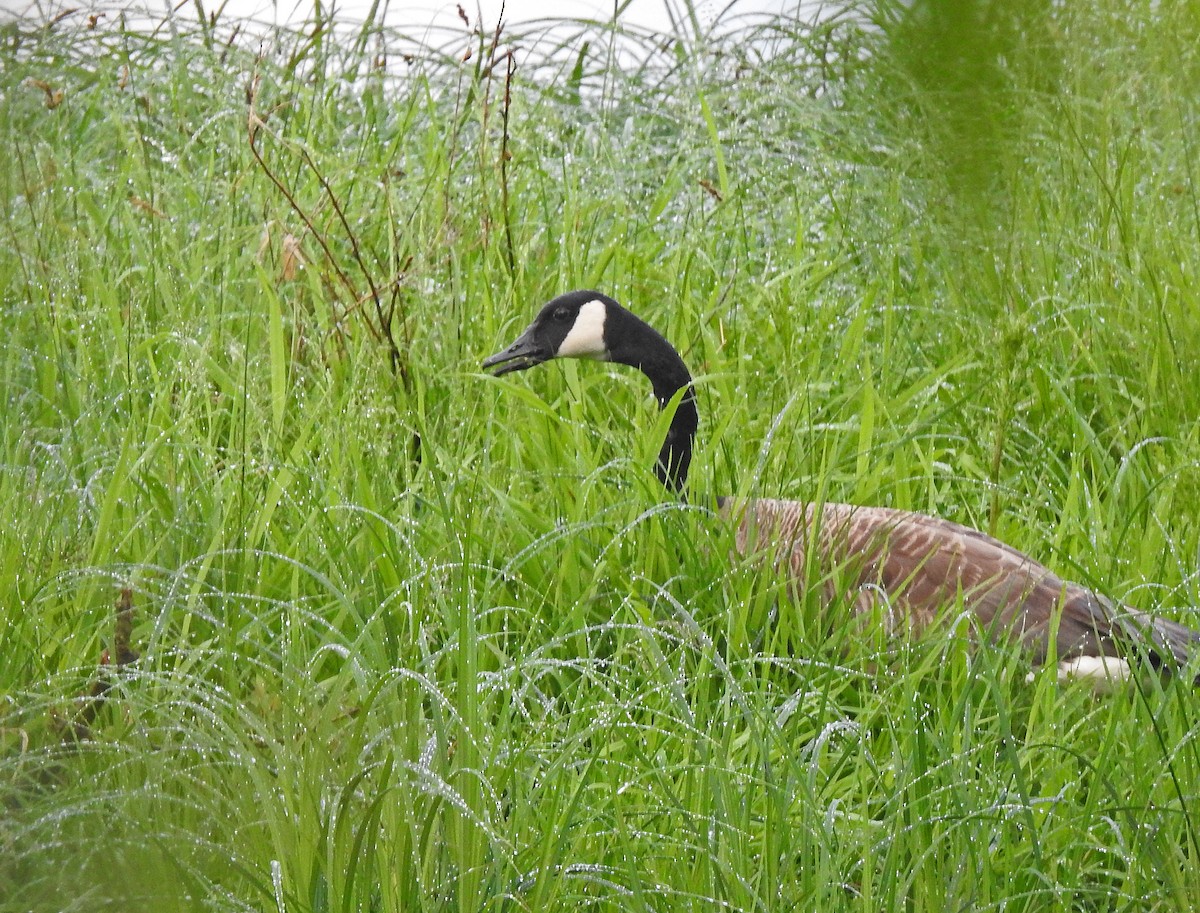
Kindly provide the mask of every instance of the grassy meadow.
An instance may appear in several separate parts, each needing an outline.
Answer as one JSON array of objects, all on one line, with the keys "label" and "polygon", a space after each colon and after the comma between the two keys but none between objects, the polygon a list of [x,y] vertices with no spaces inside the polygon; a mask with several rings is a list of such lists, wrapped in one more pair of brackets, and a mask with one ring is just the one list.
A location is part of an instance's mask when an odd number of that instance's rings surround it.
[{"label": "grassy meadow", "polygon": [[[319,19],[260,37],[198,4],[136,28],[113,7],[0,22],[0,290],[0,403],[0,911],[846,911],[1191,910],[1200,892],[1200,712],[1191,683],[1142,677],[1107,698],[1039,672],[1014,649],[971,653],[961,624],[911,644],[854,625],[728,557],[730,531],[705,508],[707,492],[851,501],[927,511],[986,530],[1098,591],[1200,626],[1200,6],[1184,3],[917,2],[908,10],[881,2],[819,24],[725,19],[712,28],[680,4],[675,35],[654,37],[612,21],[423,35]],[[689,505],[667,498],[651,472],[665,426],[642,376],[623,367],[567,362],[496,380],[479,372],[551,296],[579,286],[607,290],[674,340],[696,374],[702,421]]]}]

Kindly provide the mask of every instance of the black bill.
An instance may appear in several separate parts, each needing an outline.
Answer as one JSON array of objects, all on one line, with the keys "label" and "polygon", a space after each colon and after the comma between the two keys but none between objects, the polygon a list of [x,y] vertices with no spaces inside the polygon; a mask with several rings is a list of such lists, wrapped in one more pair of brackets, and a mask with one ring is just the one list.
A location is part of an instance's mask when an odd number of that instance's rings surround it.
[{"label": "black bill", "polygon": [[493,369],[492,374],[498,377],[508,373],[524,370],[540,364],[550,359],[551,354],[546,347],[534,338],[534,328],[530,327],[512,344],[504,350],[485,359],[482,364],[483,369]]}]

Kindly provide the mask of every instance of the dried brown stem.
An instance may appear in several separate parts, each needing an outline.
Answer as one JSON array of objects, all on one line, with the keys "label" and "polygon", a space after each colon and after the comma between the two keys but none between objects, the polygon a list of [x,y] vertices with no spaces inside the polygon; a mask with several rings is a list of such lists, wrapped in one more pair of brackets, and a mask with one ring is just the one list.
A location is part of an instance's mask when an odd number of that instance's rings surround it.
[{"label": "dried brown stem", "polygon": [[353,304],[345,308],[337,323],[360,308],[368,300],[374,304],[376,322],[363,320],[373,338],[386,344],[393,373],[399,376],[406,391],[411,393],[411,381],[407,356],[397,343],[393,329],[398,297],[398,288],[410,259],[388,283],[393,288],[392,301],[386,306],[380,287],[376,282],[366,260],[358,237],[352,229],[341,201],[328,180],[307,150],[301,147],[298,152],[304,164],[317,179],[337,218],[350,244],[351,255],[369,289],[365,294],[359,292],[354,283],[335,257],[324,233],[317,228],[313,216],[301,206],[290,189],[277,175],[263,156],[258,140],[259,134],[266,126],[265,120],[258,115],[257,102],[261,80],[257,73],[246,91],[248,110],[248,134],[250,149],[259,167],[280,192],[292,210],[303,222],[320,247],[339,284]]},{"label": "dried brown stem", "polygon": [[123,588],[117,601],[112,650],[105,650],[101,657],[99,671],[87,691],[82,695],[83,700],[75,713],[69,718],[58,717],[55,721],[62,731],[64,741],[83,741],[93,738],[92,726],[107,700],[107,696],[113,685],[108,673],[112,666],[120,667],[128,665],[136,661],[141,654],[131,648],[132,625],[134,613],[131,588]]}]

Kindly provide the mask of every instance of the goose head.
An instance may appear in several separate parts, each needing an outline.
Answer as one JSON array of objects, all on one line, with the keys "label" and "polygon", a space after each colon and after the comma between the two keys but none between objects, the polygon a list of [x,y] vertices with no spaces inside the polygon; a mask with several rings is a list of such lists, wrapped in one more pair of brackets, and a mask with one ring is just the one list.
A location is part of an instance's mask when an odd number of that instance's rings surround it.
[{"label": "goose head", "polygon": [[665,407],[679,391],[683,391],[657,462],[656,473],[661,481],[671,489],[682,491],[686,480],[698,419],[691,376],[677,351],[653,328],[608,296],[592,290],[578,290],[558,296],[543,306],[532,322],[510,346],[484,360],[483,366],[497,376],[528,369],[556,358],[582,358],[619,363],[635,367],[649,378],[660,407]]},{"label": "goose head", "polygon": [[561,295],[545,305],[526,329],[509,347],[485,360],[482,367],[492,369],[495,376],[525,370],[555,358],[568,357],[609,360],[610,352],[604,337],[610,311],[620,307],[614,300],[598,292],[583,290]]}]

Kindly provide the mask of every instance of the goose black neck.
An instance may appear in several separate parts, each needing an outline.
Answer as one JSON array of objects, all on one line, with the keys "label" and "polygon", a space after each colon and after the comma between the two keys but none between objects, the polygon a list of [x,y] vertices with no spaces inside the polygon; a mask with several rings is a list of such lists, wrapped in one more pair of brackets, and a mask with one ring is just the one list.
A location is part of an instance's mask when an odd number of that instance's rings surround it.
[{"label": "goose black neck", "polygon": [[664,486],[679,493],[683,492],[692,456],[693,442],[698,426],[698,415],[691,375],[679,354],[661,334],[629,311],[619,308],[609,312],[606,339],[610,341],[609,360],[637,368],[649,378],[660,408],[665,408],[680,390],[684,390],[670,425],[656,464],[656,474]]}]

